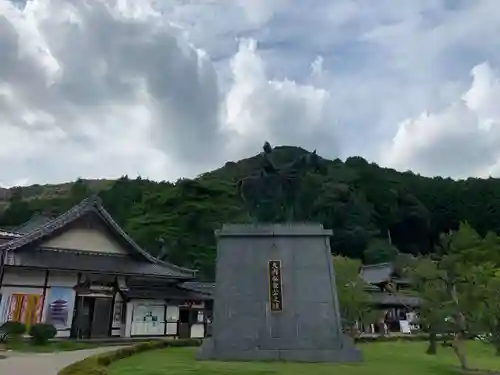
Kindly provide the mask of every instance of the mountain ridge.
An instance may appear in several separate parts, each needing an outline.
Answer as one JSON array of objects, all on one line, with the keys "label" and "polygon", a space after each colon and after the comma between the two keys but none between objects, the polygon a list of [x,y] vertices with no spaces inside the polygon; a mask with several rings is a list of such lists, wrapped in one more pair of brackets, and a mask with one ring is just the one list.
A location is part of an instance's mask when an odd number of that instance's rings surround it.
[{"label": "mountain ridge", "polygon": [[[483,236],[490,232],[500,233],[500,180],[471,178],[457,181],[448,178],[420,176],[409,171],[403,172],[381,167],[360,157],[350,157],[344,161],[323,159],[327,167],[326,174],[310,173],[304,177],[296,204],[297,221],[320,221],[325,227],[334,231],[331,246],[333,253],[361,259],[370,246],[382,246],[391,254],[395,251],[416,255],[439,252],[439,236],[459,227],[460,222],[467,222]],[[105,207],[115,219],[141,246],[154,255],[159,254],[161,248],[157,238],[166,238],[169,246],[169,260],[182,266],[200,269],[209,279],[213,273],[216,251],[214,232],[223,223],[251,221],[236,188],[236,182],[259,168],[259,154],[236,162],[230,161],[223,166],[192,179],[180,179],[174,182],[158,182],[141,178],[131,179],[125,176],[115,180],[79,180],[61,185],[13,188],[0,213],[0,228],[11,228],[21,225],[37,212],[52,216],[60,214],[92,193],[98,193]],[[279,166],[294,160],[308,151],[294,146],[280,146],[275,148],[273,157]]]},{"label": "mountain ridge", "polygon": [[[56,183],[36,184],[21,186],[15,186],[7,188],[0,186],[0,207],[12,196],[15,191],[21,190],[24,199],[50,198],[60,197],[68,194],[74,181],[65,181],[67,182]],[[244,170],[257,168],[258,160],[260,153],[256,155],[236,161],[228,161],[222,166],[213,170],[202,173],[192,179],[204,179],[209,178],[230,172],[233,170],[238,170],[238,179],[245,176],[238,165],[247,164]],[[424,176],[409,170],[405,171],[401,171],[388,167],[383,167],[374,162],[369,162],[359,156],[352,156],[343,161],[339,158],[331,159],[322,158],[331,163],[348,163],[349,160],[359,160],[363,163],[377,167],[390,173],[403,174],[408,174],[427,179],[439,179],[448,180],[456,182],[465,181],[472,179],[477,180],[499,180],[498,178],[488,177],[490,178],[469,177],[461,179],[455,179],[450,177],[434,176]],[[291,161],[309,151],[301,147],[295,146],[282,145],[274,147],[274,152],[277,164],[283,164]],[[114,179],[104,178],[81,178],[90,188],[92,191],[97,193],[110,187],[118,178]],[[179,178],[180,181],[186,178]]]}]

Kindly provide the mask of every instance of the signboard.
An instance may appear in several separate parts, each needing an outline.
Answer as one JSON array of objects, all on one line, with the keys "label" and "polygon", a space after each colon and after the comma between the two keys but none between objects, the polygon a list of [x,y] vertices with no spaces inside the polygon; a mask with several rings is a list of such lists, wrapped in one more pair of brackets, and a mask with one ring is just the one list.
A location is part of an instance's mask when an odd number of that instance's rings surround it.
[{"label": "signboard", "polygon": [[270,260],[268,264],[269,289],[270,307],[271,312],[281,312],[283,309],[282,286],[281,264],[281,260]]}]

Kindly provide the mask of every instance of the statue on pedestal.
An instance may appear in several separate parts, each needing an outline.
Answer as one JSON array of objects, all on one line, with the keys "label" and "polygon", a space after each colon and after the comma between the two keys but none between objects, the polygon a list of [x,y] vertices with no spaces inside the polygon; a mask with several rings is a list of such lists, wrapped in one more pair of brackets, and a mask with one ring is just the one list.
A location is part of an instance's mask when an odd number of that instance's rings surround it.
[{"label": "statue on pedestal", "polygon": [[326,166],[322,158],[317,155],[316,151],[310,152],[301,156],[295,160],[279,168],[275,164],[272,159],[272,155],[273,149],[269,142],[265,142],[263,149],[261,166],[258,171],[240,180],[237,185],[239,193],[251,217],[257,222],[290,222],[295,220],[295,207],[297,196],[300,191],[302,178],[309,172],[325,172]]}]

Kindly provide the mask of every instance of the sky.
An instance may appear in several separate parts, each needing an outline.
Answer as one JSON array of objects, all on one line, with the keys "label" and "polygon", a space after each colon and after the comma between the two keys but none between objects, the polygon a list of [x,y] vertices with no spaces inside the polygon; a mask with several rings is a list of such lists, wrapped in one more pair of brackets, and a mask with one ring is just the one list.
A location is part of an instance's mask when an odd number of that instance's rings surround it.
[{"label": "sky", "polygon": [[497,0],[313,0],[32,0],[0,0],[0,186],[55,183],[84,178],[114,178],[125,175],[167,180],[193,176],[260,152],[265,139],[276,145],[297,145],[331,159],[361,156],[380,165],[427,176],[466,177],[500,177],[500,17]]}]

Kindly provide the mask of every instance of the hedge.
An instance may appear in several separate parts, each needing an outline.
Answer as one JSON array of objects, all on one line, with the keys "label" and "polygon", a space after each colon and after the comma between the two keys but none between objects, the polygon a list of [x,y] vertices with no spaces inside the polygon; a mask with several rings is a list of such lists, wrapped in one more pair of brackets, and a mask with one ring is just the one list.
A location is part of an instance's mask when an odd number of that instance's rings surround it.
[{"label": "hedge", "polygon": [[89,357],[81,361],[72,364],[59,371],[58,375],[108,375],[109,373],[107,367],[114,362],[131,356],[140,353],[147,351],[152,350],[170,347],[185,347],[200,346],[203,340],[189,339],[180,339],[178,340],[158,340],[142,343],[132,346],[123,348],[110,352]]},{"label": "hedge", "polygon": [[47,344],[47,342],[55,337],[57,333],[57,329],[52,324],[42,323],[38,323],[31,326],[29,333],[31,337],[31,341],[36,345],[43,345]]},{"label": "hedge", "polygon": [[409,334],[407,335],[396,335],[390,336],[392,335],[384,336],[363,336],[355,338],[355,343],[362,343],[383,342],[389,342],[408,341],[412,342],[419,341],[428,341],[428,334],[415,334],[411,335]]},{"label": "hedge", "polygon": [[[146,351],[170,347],[192,347],[201,345],[202,340],[196,339],[180,339],[178,340],[159,340],[141,343],[133,346],[123,348],[103,354],[95,355],[70,365],[61,370],[57,375],[109,375],[107,367],[111,364],[117,361]],[[358,343],[384,342],[405,341],[424,341],[428,339],[427,335],[421,335],[393,336],[370,336],[360,337],[355,340]]]}]

